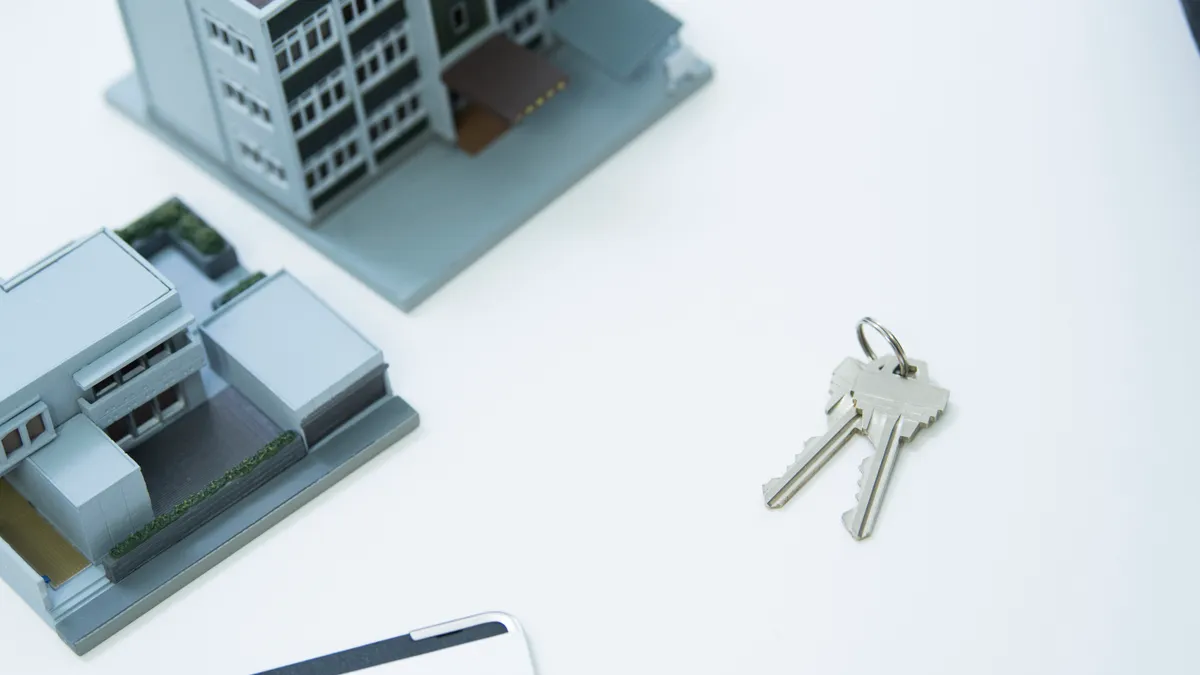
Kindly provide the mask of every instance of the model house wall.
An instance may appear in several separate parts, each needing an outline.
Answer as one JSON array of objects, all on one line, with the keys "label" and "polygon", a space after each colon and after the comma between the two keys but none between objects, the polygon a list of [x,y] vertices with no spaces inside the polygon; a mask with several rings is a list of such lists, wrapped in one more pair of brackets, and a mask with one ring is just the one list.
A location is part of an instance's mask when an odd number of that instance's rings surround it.
[{"label": "model house wall", "polygon": [[383,354],[287,272],[281,272],[258,283],[201,324],[200,330],[215,371],[246,396],[280,427],[298,430],[312,447],[334,429],[388,394]]},{"label": "model house wall", "polygon": [[65,538],[90,560],[97,560],[120,541],[153,518],[150,499],[139,466],[105,434],[81,414],[61,426],[58,441],[23,462],[8,477],[10,483],[46,517]]},{"label": "model house wall", "polygon": [[143,89],[149,97],[155,114],[190,141],[210,154],[225,159],[226,151],[223,136],[194,31],[194,24],[185,3],[156,0],[119,0]]},{"label": "model house wall", "polygon": [[[171,128],[176,128],[247,183],[305,222],[313,222],[364,187],[375,175],[403,161],[434,133],[450,144],[457,140],[452,96],[440,78],[443,72],[499,31],[534,49],[551,44],[544,30],[547,13],[562,2],[528,0],[120,0],[150,113]],[[174,80],[160,75],[177,69],[184,75]],[[181,28],[184,17],[190,18],[191,30]],[[167,33],[157,33],[161,21]]]}]

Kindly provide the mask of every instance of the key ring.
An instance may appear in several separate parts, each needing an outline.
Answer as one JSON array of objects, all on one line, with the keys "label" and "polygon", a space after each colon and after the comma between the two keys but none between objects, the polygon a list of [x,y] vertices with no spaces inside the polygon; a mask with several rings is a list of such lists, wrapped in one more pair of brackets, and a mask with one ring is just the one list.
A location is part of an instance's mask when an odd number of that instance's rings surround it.
[{"label": "key ring", "polygon": [[873,361],[877,358],[866,337],[863,329],[866,325],[872,328],[887,340],[899,362],[901,377],[907,378],[911,376],[914,369],[909,363],[903,348],[895,335],[889,330],[870,317],[865,317],[859,321],[856,329],[858,341],[868,360]]}]

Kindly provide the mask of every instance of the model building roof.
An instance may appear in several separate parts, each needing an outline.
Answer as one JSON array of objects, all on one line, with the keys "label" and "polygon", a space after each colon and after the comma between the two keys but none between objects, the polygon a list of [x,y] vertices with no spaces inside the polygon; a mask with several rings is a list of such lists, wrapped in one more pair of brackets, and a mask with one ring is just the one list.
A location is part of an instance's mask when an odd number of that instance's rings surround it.
[{"label": "model building roof", "polygon": [[564,40],[586,55],[611,77],[622,80],[628,79],[658,51],[664,48],[671,37],[677,34],[683,25],[680,21],[649,0],[573,0],[556,11],[550,19],[551,29]]},{"label": "model building roof", "polygon": [[122,328],[134,317],[174,291],[173,287],[140,257],[109,232],[100,232],[54,254],[0,287],[0,326],[4,326],[0,352],[0,403],[73,357]]},{"label": "model building roof", "polygon": [[252,286],[202,324],[201,331],[293,410],[303,415],[314,410],[370,371],[384,363],[382,353],[296,279],[286,272],[280,272]]}]

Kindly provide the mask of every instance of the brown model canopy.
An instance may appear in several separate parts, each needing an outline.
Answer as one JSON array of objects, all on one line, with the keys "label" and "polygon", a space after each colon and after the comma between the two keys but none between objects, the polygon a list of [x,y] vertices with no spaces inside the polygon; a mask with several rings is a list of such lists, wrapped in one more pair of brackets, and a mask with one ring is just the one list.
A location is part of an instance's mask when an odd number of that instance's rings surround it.
[{"label": "brown model canopy", "polygon": [[515,124],[566,87],[567,75],[546,59],[534,52],[511,41],[504,34],[497,34],[455,64],[443,73],[443,82],[452,90],[469,100],[489,109],[511,124]]}]

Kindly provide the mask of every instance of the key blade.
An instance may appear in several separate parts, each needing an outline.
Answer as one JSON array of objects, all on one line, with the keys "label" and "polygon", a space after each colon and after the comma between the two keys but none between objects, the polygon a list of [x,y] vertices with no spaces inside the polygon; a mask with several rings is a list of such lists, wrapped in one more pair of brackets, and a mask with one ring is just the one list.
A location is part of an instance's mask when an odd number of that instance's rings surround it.
[{"label": "key blade", "polygon": [[869,537],[872,533],[895,466],[904,433],[904,418],[888,413],[877,413],[868,421],[869,435],[876,450],[862,463],[857,507],[843,514],[843,521],[851,536],[860,541]]},{"label": "key blade", "polygon": [[830,428],[824,436],[811,438],[805,444],[804,452],[800,453],[782,476],[772,480],[763,486],[763,492],[766,505],[772,509],[782,508],[846,443],[859,428],[860,414],[853,401],[847,396],[835,406],[830,419]]}]

